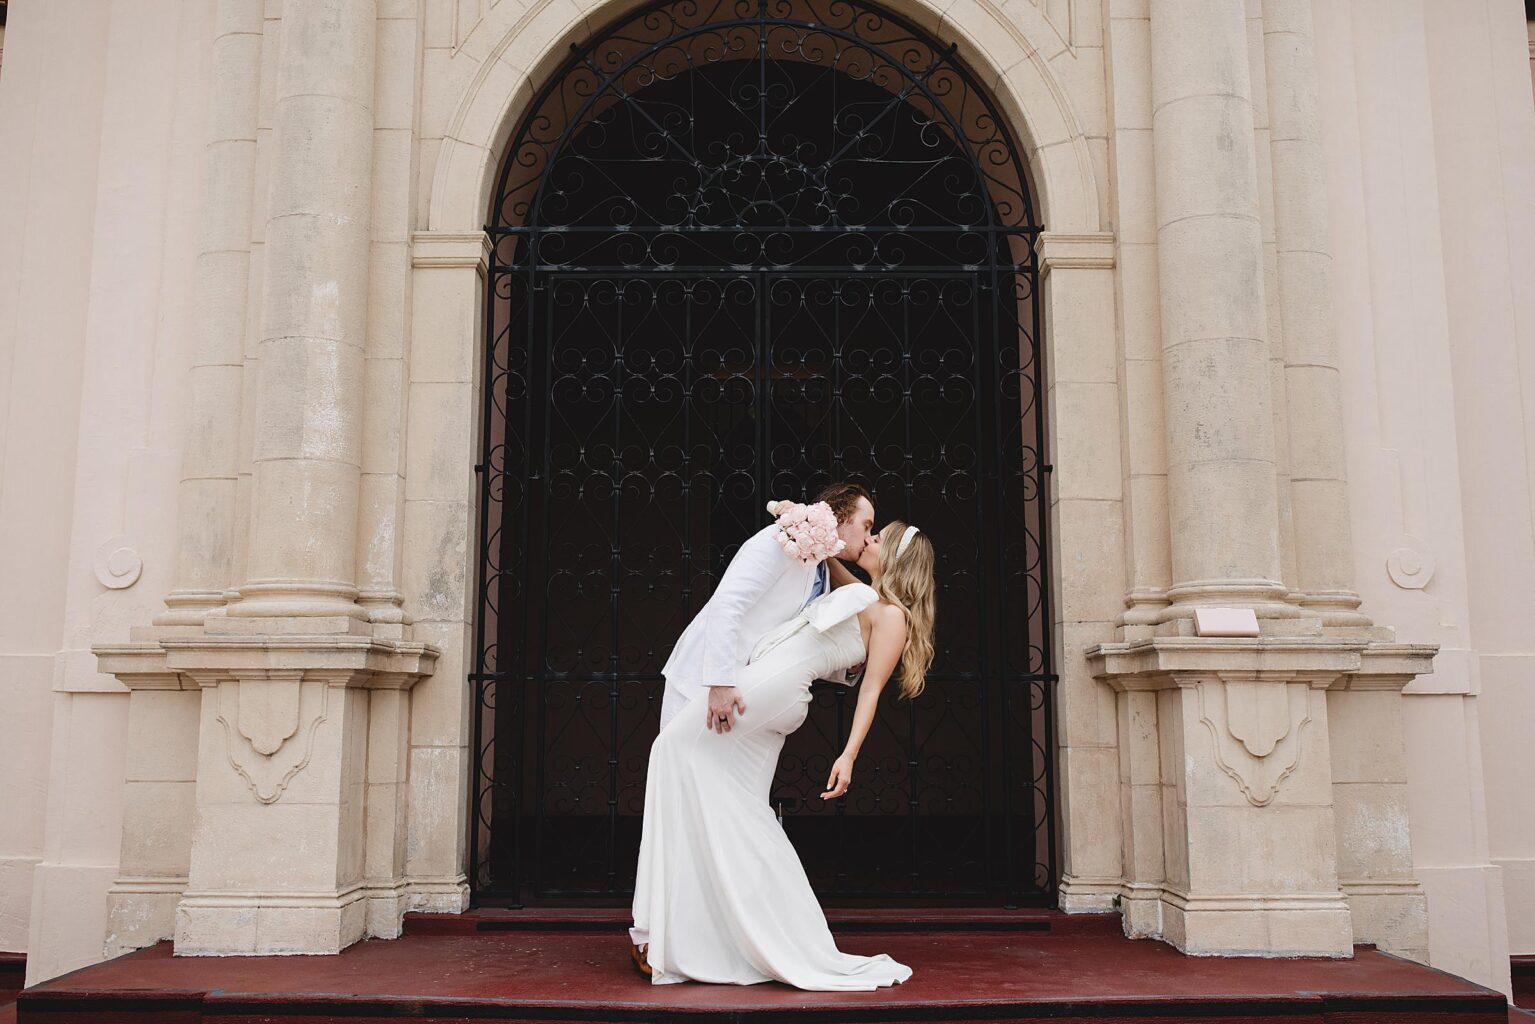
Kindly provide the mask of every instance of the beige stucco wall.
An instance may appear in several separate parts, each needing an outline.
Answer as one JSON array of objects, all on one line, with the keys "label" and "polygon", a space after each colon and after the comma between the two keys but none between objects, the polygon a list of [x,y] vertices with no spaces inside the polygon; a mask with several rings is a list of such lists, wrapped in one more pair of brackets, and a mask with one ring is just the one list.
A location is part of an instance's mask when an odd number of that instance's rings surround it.
[{"label": "beige stucco wall", "polygon": [[[191,262],[197,219],[205,90],[179,86],[206,78],[209,26],[203,5],[175,3],[83,3],[10,5],[8,50],[0,88],[0,177],[7,184],[0,210],[0,420],[0,560],[9,582],[0,591],[0,661],[5,713],[0,716],[0,775],[5,779],[7,828],[0,831],[0,948],[26,951],[56,972],[99,959],[105,925],[105,893],[118,867],[127,699],[122,685],[97,671],[88,644],[150,617],[160,607],[174,557],[176,464],[182,440]],[[60,926],[39,930],[35,922],[51,918]]]},{"label": "beige stucco wall", "polygon": [[1528,622],[1535,607],[1531,521],[1530,346],[1535,325],[1527,286],[1535,160],[1535,106],[1523,92],[1527,73],[1522,14],[1513,3],[1409,4],[1373,2],[1317,6],[1322,65],[1338,297],[1338,326],[1350,396],[1347,439],[1354,500],[1357,578],[1368,609],[1404,634],[1442,644],[1433,673],[1407,687],[1414,863],[1429,895],[1431,949],[1435,962],[1470,976],[1498,975],[1508,955],[1532,948],[1530,858],[1535,849],[1528,794],[1535,765],[1526,737],[1535,714]]},{"label": "beige stucco wall", "polygon": [[[259,52],[259,89],[253,97],[249,272],[239,424],[232,589],[245,579],[268,206],[283,3],[250,4],[251,24],[231,30],[204,0],[18,0],[0,81],[0,559],[0,818],[17,825],[0,833],[0,949],[27,950],[32,982],[143,941],[109,920],[109,888],[131,909],[134,884],[170,896],[187,883],[193,779],[222,766],[135,756],[127,687],[99,668],[92,644],[120,644],[160,615],[176,581],[178,492],[199,323],[196,287],[210,118],[232,116],[209,106],[214,31],[234,31]],[[1365,614],[1405,642],[1440,645],[1433,673],[1409,684],[1402,704],[1413,874],[1428,893],[1428,956],[1435,965],[1506,989],[1508,952],[1535,952],[1535,827],[1524,810],[1535,759],[1524,738],[1535,725],[1528,629],[1532,596],[1531,295],[1520,289],[1535,226],[1535,124],[1523,17],[1510,0],[1318,0],[1313,6],[1337,345],[1353,542],[1353,574]],[[895,6],[947,38],[984,73],[1029,151],[1046,223],[1048,394],[1055,440],[1052,523],[1056,562],[1065,902],[1074,909],[1108,908],[1127,894],[1126,877],[1162,877],[1163,835],[1147,836],[1141,796],[1180,798],[1124,741],[1138,714],[1178,712],[1168,693],[1118,694],[1091,674],[1086,648],[1157,628],[1173,573],[1158,271],[1157,169],[1148,0],[907,0]],[[383,822],[400,845],[357,854],[395,882],[383,919],[406,906],[452,910],[462,886],[472,523],[481,220],[492,166],[539,76],[608,13],[596,0],[377,0],[368,274],[371,279],[359,488],[363,544],[355,560],[380,636],[408,635],[438,648],[438,666],[412,689],[398,767],[353,769],[338,735],[337,770],[401,810]],[[1254,78],[1252,149],[1258,160],[1269,321],[1279,323],[1282,267],[1269,163],[1289,121],[1266,107],[1264,6],[1250,0],[1244,25]],[[211,675],[188,690],[133,692],[146,734],[169,722],[195,747],[197,686],[221,687]],[[1282,504],[1274,550],[1289,586],[1311,540]],[[1340,737],[1361,708],[1395,722],[1395,696],[1334,707]],[[1385,824],[1341,841],[1406,849],[1399,819]],[[1348,756],[1303,771],[1307,799],[1327,803],[1325,769],[1346,772]],[[348,712],[398,724],[402,713],[377,693]],[[1357,909],[1379,879],[1338,878]],[[125,883],[124,851],[157,871]],[[1287,495],[1292,471],[1285,455],[1270,484]],[[1287,439],[1285,403],[1276,399],[1272,430]],[[1275,351],[1272,384],[1282,399],[1286,365]]]},{"label": "beige stucco wall", "polygon": [[[1511,59],[1521,18],[1516,5],[1488,5],[1471,18],[1442,5],[1430,9],[1426,32],[1440,43],[1430,51],[1434,92],[1435,156],[1438,177],[1460,474],[1464,489],[1469,612],[1480,677],[1490,860],[1502,869],[1511,953],[1535,950],[1535,821],[1529,813],[1529,783],[1535,779],[1535,752],[1524,739],[1535,716],[1535,577],[1535,514],[1528,496],[1535,492],[1535,303],[1528,272],[1535,263],[1535,203],[1530,173],[1535,164],[1535,106],[1520,93],[1523,78]],[[1479,51],[1497,56],[1483,63],[1472,58]]]}]

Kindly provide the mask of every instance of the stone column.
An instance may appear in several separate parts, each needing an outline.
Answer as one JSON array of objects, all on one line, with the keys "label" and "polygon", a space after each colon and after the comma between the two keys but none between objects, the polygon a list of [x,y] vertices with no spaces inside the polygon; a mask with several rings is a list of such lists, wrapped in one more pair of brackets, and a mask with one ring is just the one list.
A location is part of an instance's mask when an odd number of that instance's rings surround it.
[{"label": "stone column", "polygon": [[1167,590],[1171,586],[1159,283],[1157,269],[1157,227],[1152,132],[1149,13],[1145,7],[1115,5],[1109,16],[1105,56],[1113,87],[1110,102],[1114,215],[1122,390],[1127,591],[1122,619],[1125,637],[1151,635],[1168,603]]},{"label": "stone column", "polygon": [[441,649],[440,668],[411,692],[409,764],[405,773],[409,815],[406,867],[409,910],[456,914],[467,908],[468,787],[472,774],[473,690],[465,681],[475,662],[475,617],[481,613],[474,580],[480,479],[474,468],[480,457],[478,425],[484,374],[482,343],[490,239],[483,231],[469,233],[421,232],[414,234],[407,402],[411,411],[407,438],[401,581],[415,636]]},{"label": "stone column", "polygon": [[[1296,553],[1296,586],[1304,605],[1331,633],[1350,632],[1386,639],[1391,634],[1360,613],[1353,577],[1354,558],[1346,475],[1341,381],[1334,330],[1326,173],[1322,148],[1311,0],[1262,0],[1264,52],[1272,133],[1270,154],[1289,429],[1292,507]],[[1328,705],[1339,884],[1348,901],[1354,942],[1370,942],[1396,954],[1427,962],[1427,909],[1422,886],[1414,875],[1409,835],[1406,762],[1401,691],[1420,667],[1422,652],[1402,654],[1402,647],[1378,642],[1364,660],[1374,668],[1328,690]]]},{"label": "stone column", "polygon": [[414,197],[418,44],[421,30],[420,12],[409,5],[379,15],[375,65],[373,180],[375,194],[371,227],[369,316],[365,351],[363,437],[357,546],[359,601],[367,610],[378,636],[384,623],[392,624],[391,635],[401,635],[411,616],[405,615],[399,580],[403,494],[407,345],[410,317],[410,239]]},{"label": "stone column", "polygon": [[176,908],[175,950],[178,955],[332,954],[365,936],[397,936],[404,904],[402,807],[406,690],[432,670],[437,652],[426,644],[351,636],[333,636],[323,649],[301,636],[292,650],[263,637],[164,638],[164,670],[201,688],[195,800],[187,886]]},{"label": "stone column", "polygon": [[1402,688],[1420,672],[1433,649],[1404,645],[1375,644],[1364,653],[1367,670],[1338,682],[1328,693],[1328,717],[1333,764],[1333,797],[1340,887],[1348,902],[1354,942],[1376,944],[1380,949],[1424,963],[1429,963],[1427,898],[1414,870],[1409,816],[1408,767]]},{"label": "stone column", "polygon": [[[135,728],[130,739],[137,761],[123,843],[127,880],[119,904],[151,883],[158,898],[185,872],[185,888],[175,906],[175,952],[202,955],[335,952],[365,935],[397,936],[406,898],[405,807],[410,688],[434,668],[438,650],[408,637],[388,593],[372,593],[388,621],[374,633],[358,597],[357,560],[374,150],[375,0],[284,0],[280,34],[254,412],[254,464],[247,578],[225,615],[207,614],[201,630],[171,630],[125,645],[97,645],[100,666],[135,688],[135,709],[166,719],[173,706],[180,735],[174,764],[144,757],[153,743],[152,728]],[[138,805],[169,800],[163,814],[190,818],[190,849],[148,847],[155,817]],[[145,925],[113,918],[122,946],[164,933],[167,899],[139,900],[159,915]],[[239,378],[218,411],[234,421]],[[187,786],[188,753],[195,762],[195,788]],[[378,432],[386,441],[393,423],[387,415]],[[155,689],[179,693],[152,700]]]},{"label": "stone column", "polygon": [[1213,642],[1197,637],[1161,637],[1100,646],[1087,653],[1096,674],[1121,692],[1121,780],[1127,836],[1127,883],[1124,892],[1126,934],[1160,936],[1188,954],[1349,956],[1353,944],[1349,908],[1339,888],[1326,689],[1360,670],[1365,640],[1309,642],[1259,638]]},{"label": "stone column", "polygon": [[357,603],[356,564],[364,358],[369,268],[376,0],[284,0],[275,114],[274,150],[265,249],[265,281],[256,406],[253,501],[247,577],[229,617],[306,618],[305,632],[366,632],[367,611]]},{"label": "stone column", "polygon": [[1281,580],[1274,429],[1270,391],[1260,217],[1244,5],[1226,0],[1153,0],[1150,9],[1152,111],[1172,554],[1174,615],[1195,604],[1242,605],[1274,619],[1295,615]]},{"label": "stone column", "polygon": [[1051,635],[1058,651],[1057,759],[1062,782],[1057,815],[1061,829],[1060,907],[1069,912],[1110,909],[1121,880],[1114,693],[1094,678],[1082,652],[1091,645],[1113,637],[1125,594],[1121,410],[1115,318],[1114,241],[1109,234],[1044,232],[1035,241],[1046,334],[1055,356],[1046,362],[1045,398],[1052,462],[1049,531],[1060,564],[1074,567],[1069,579],[1063,579],[1052,604]]},{"label": "stone column", "polygon": [[1157,691],[1122,689],[1117,698],[1119,761],[1119,781],[1123,844],[1123,878],[1120,890],[1120,904],[1125,935],[1133,937],[1162,935],[1162,901],[1167,878],[1164,854],[1164,803],[1172,803],[1173,788],[1162,781],[1174,777],[1164,758],[1169,752],[1159,743],[1158,700]]},{"label": "stone column", "polygon": [[1296,551],[1296,580],[1289,581],[1303,594],[1303,605],[1319,612],[1326,626],[1368,626],[1371,621],[1357,611],[1360,601],[1353,584],[1353,552],[1346,476],[1340,377],[1333,329],[1331,267],[1324,159],[1321,146],[1311,0],[1262,0],[1264,45],[1271,138],[1270,148],[1288,422],[1291,499]]},{"label": "stone column", "polygon": [[[1360,670],[1367,641],[1320,638],[1315,623],[1303,624],[1282,580],[1281,513],[1272,356],[1246,5],[1228,0],[1151,0],[1150,9],[1152,120],[1173,585],[1156,635],[1098,646],[1087,654],[1094,673],[1120,692],[1121,793],[1126,843],[1125,925],[1130,934],[1159,935],[1187,953],[1346,956],[1351,950],[1350,911],[1339,888],[1326,689]],[[1252,608],[1265,623],[1219,638],[1195,635],[1193,609],[1209,605]]]},{"label": "stone column", "polygon": [[198,753],[199,688],[189,680],[159,664],[147,664],[130,645],[124,658],[108,647],[102,647],[100,666],[130,686],[122,832],[117,876],[107,895],[107,933],[103,948],[106,956],[113,957],[174,936],[176,910],[187,883],[192,844]]},{"label": "stone column", "polygon": [[249,268],[263,18],[263,0],[218,0],[206,148],[203,160],[203,226],[196,281],[197,335],[190,377],[190,405],[178,498],[177,584],[166,598],[167,610],[154,619],[154,626],[200,626],[209,611],[224,604],[223,592],[231,583],[236,513],[236,482]]}]

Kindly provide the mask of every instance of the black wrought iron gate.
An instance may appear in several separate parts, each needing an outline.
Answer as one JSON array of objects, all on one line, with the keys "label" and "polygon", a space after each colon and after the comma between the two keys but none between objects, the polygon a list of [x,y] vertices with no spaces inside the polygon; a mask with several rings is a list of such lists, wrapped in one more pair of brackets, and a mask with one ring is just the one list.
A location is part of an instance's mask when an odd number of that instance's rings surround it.
[{"label": "black wrought iron gate", "polygon": [[846,0],[669,0],[639,9],[572,54],[535,100],[507,151],[491,211],[478,555],[470,875],[477,902],[624,901],[632,889],[649,745],[656,734],[665,657],[741,541],[767,522],[766,500],[807,495],[831,479],[858,479],[873,490],[879,523],[900,516],[928,531],[939,555],[938,653],[923,696],[905,703],[888,693],[843,800],[818,799],[857,695],[818,687],[808,722],[789,739],[773,790],[787,830],[822,898],[1049,904],[1055,881],[1049,613],[1035,225],[1022,161],[1000,115],[955,54],[887,11]]}]

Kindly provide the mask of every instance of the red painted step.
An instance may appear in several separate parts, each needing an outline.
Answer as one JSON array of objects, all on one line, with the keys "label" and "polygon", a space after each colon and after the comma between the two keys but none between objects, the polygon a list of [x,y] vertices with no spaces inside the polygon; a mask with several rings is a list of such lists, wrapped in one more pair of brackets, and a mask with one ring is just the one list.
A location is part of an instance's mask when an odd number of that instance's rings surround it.
[{"label": "red painted step", "polygon": [[[1071,914],[1039,909],[1002,910],[995,908],[828,908],[825,916],[835,932],[906,931],[1003,931],[1048,934],[1085,934],[1118,935],[1122,933],[1121,917],[1116,913]],[[407,913],[403,924],[406,935],[459,935],[503,931],[590,931],[623,932],[632,922],[628,908],[530,908],[518,909],[478,908],[459,915]]]},{"label": "red painted step", "polygon": [[1535,955],[1515,955],[1510,958],[1513,1003],[1522,1008],[1535,1010]]},{"label": "red painted step", "polygon": [[11,1002],[24,985],[26,962],[26,954],[13,952],[0,952],[0,1005]]},{"label": "red painted step", "polygon": [[24,984],[26,959],[26,955],[22,953],[0,952],[0,1024],[16,1024],[16,1010],[14,1001]]},{"label": "red painted step", "polygon": [[1269,1020],[1308,1024],[1508,1024],[1508,1005],[1502,995],[1457,977],[1363,947],[1350,959],[1187,957],[1161,942],[1085,932],[982,931],[838,932],[839,947],[854,953],[888,952],[916,971],[907,983],[870,992],[832,993],[805,992],[774,983],[750,986],[650,985],[633,972],[623,932],[514,930],[447,935],[408,934],[397,940],[363,942],[335,956],[269,957],[172,957],[168,942],[43,983],[20,994],[18,1024],[286,1024],[341,1020],[354,1024],[377,1024],[398,1019],[446,1024],[474,1021],[579,1021],[657,1024],[792,1024],[834,1021],[1042,1022],[1078,1021],[1096,1024],[1247,1024]]}]

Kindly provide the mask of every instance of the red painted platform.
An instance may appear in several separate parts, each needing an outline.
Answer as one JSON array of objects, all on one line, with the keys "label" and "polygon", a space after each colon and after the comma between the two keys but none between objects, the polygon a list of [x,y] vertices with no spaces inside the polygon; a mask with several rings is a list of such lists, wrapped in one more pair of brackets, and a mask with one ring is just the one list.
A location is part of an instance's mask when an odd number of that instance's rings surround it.
[{"label": "red painted platform", "polygon": [[1514,955],[1510,959],[1513,1001],[1517,1006],[1529,1009],[1535,1009],[1535,955]]},{"label": "red painted platform", "polygon": [[26,963],[26,954],[11,952],[0,952],[0,1006],[10,1003],[16,998],[16,993],[22,989],[25,975]]},{"label": "red painted platform", "polygon": [[907,983],[866,993],[813,993],[771,983],[751,986],[651,985],[635,974],[628,960],[627,936],[600,910],[572,928],[572,916],[484,912],[458,919],[412,920],[412,930],[398,940],[364,942],[332,957],[172,958],[168,942],[75,972],[20,993],[18,1024],[240,1024],[344,1021],[355,1024],[403,1019],[458,1024],[471,1021],[718,1022],[931,1021],[935,1022],[1088,1020],[1101,1024],[1168,1024],[1175,1021],[1239,1024],[1268,1019],[1318,1024],[1503,1024],[1511,1019],[1502,995],[1442,972],[1361,946],[1349,960],[1186,957],[1159,941],[1125,939],[1113,914],[1080,918],[1029,912],[1046,927],[993,925],[984,931],[932,926],[897,931],[891,914],[873,914],[873,925],[831,913],[841,948],[858,953],[887,952],[915,969]]}]

